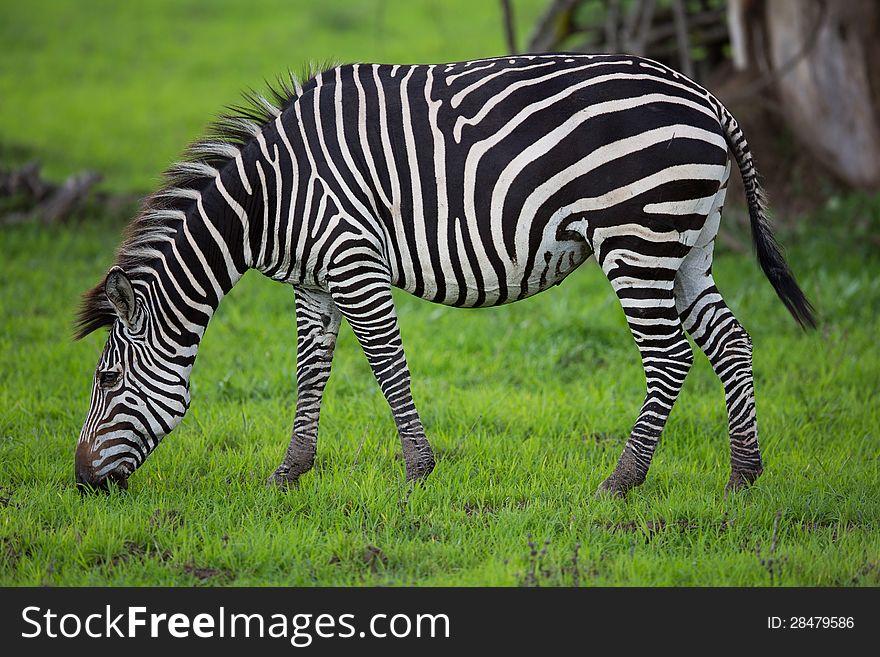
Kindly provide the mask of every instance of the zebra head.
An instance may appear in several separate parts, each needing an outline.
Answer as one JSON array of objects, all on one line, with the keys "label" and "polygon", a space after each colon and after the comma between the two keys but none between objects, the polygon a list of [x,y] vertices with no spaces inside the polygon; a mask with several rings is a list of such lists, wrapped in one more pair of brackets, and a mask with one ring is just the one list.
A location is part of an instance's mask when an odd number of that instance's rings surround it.
[{"label": "zebra head", "polygon": [[188,378],[190,366],[181,364],[167,349],[163,349],[153,322],[145,293],[135,287],[121,267],[112,267],[104,282],[101,301],[108,304],[106,322],[110,327],[108,338],[96,368],[89,411],[79,437],[75,453],[75,478],[80,490],[107,489],[108,481],[114,481],[122,488],[127,488],[128,477],[141,465],[163,437],[179,424],[189,404]]}]

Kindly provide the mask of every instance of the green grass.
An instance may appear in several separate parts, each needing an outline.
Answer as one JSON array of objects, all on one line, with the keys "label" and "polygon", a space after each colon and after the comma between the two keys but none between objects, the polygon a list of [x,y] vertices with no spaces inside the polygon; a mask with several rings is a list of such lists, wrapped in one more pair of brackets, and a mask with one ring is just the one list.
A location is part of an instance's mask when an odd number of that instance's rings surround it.
[{"label": "green grass", "polygon": [[[542,584],[572,584],[570,562],[577,542],[581,584],[644,585],[844,585],[880,583],[877,352],[880,265],[869,241],[880,226],[880,198],[853,201],[814,219],[819,232],[786,235],[792,260],[823,315],[820,331],[805,335],[796,328],[749,257],[728,255],[718,258],[715,277],[754,338],[756,388],[767,471],[751,491],[724,501],[722,493],[728,470],[723,393],[705,358],[699,358],[672,415],[647,482],[624,502],[593,498],[592,492],[613,466],[643,394],[642,370],[619,308],[598,268],[589,263],[557,289],[508,307],[470,311],[441,307],[401,294],[398,303],[416,399],[439,459],[435,474],[404,503],[402,462],[390,414],[349,329],[344,326],[324,404],[317,467],[295,492],[283,493],[263,486],[286,448],[294,398],[295,336],[291,290],[251,273],[228,295],[208,330],[192,379],[193,406],[182,424],[132,478],[130,492],[81,499],[72,484],[73,446],[88,404],[90,380],[104,336],[69,342],[70,318],[77,297],[109,263],[119,227],[105,219],[70,230],[23,227],[3,233],[7,275],[0,286],[0,409],[0,584],[367,584],[512,585],[524,581],[529,567],[528,537],[550,544],[536,580]],[[842,224],[856,215],[871,219],[863,234],[847,239]],[[776,551],[769,551],[777,513]]]},{"label": "green grass", "polygon": [[[123,222],[115,214],[92,207],[83,223],[65,227],[21,226],[0,231],[4,264],[0,280],[0,585],[269,584],[571,585],[740,585],[880,585],[880,460],[877,335],[880,330],[880,196],[833,199],[828,208],[782,236],[793,265],[824,318],[818,332],[800,333],[749,256],[722,254],[714,267],[720,288],[753,337],[758,410],[767,471],[751,491],[724,500],[728,452],[722,389],[705,359],[699,356],[669,422],[647,482],[624,502],[592,497],[597,484],[611,471],[642,399],[644,384],[639,358],[610,287],[593,263],[586,265],[558,288],[510,307],[470,311],[443,308],[400,294],[397,299],[417,403],[439,460],[435,473],[405,501],[403,467],[390,413],[348,328],[344,326],[323,408],[317,468],[288,494],[263,486],[286,450],[294,405],[295,334],[292,291],[251,273],[234,289],[211,323],[192,377],[193,406],[183,423],[132,478],[129,492],[81,498],[73,486],[73,454],[103,336],[70,342],[72,314],[79,296],[109,266]],[[223,103],[235,101],[239,89],[309,59],[428,61],[497,54],[502,48],[496,2],[216,3],[0,2],[0,161],[8,163],[37,155],[57,177],[86,166],[105,171],[109,189],[142,192]],[[522,28],[543,2],[517,2]],[[579,542],[576,576],[571,560]]]},{"label": "green grass", "polygon": [[[115,0],[0,0],[0,157],[7,160],[41,159],[49,175],[59,177],[87,167],[104,173],[107,188],[120,191],[153,189],[161,171],[173,162],[185,144],[200,136],[206,124],[227,105],[239,102],[242,89],[265,88],[263,82],[300,69],[309,62],[439,62],[498,55],[505,52],[499,4],[496,0],[157,0],[146,2],[119,2]],[[521,43],[545,2],[541,0],[516,0]]]}]

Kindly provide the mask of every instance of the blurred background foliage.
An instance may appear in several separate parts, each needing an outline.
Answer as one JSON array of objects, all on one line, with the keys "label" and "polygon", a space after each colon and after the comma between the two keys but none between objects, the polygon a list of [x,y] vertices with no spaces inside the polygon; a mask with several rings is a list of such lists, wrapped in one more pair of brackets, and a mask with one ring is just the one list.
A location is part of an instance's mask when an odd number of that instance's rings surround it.
[{"label": "blurred background foliage", "polygon": [[[119,2],[115,0],[1,0],[0,7],[0,162],[12,165],[39,158],[48,177],[59,178],[86,167],[102,172],[107,189],[147,191],[157,184],[158,175],[224,106],[237,102],[243,89],[265,87],[264,82],[313,62],[366,62],[429,63],[498,55],[506,52],[499,4],[493,0],[282,0],[236,1],[152,0],[148,2]],[[520,0],[516,6],[523,37],[544,6],[544,0]]]},{"label": "blurred background foliage", "polygon": [[[49,194],[32,170],[10,181],[9,171],[38,160],[47,179],[55,182],[87,169],[98,174],[72,183],[86,193],[98,176],[102,192],[142,194],[155,187],[162,172],[226,105],[237,103],[242,90],[260,88],[290,70],[301,71],[310,63],[345,62],[426,63],[541,51],[628,52],[663,61],[704,84],[728,105],[744,127],[783,221],[815,210],[850,189],[876,190],[880,185],[880,4],[870,0],[833,3],[826,0],[461,0],[212,0],[155,0],[135,3],[106,0],[0,0],[0,169],[0,210],[35,208],[47,224],[63,218],[78,204],[61,202],[48,210],[18,193],[32,177],[45,197]],[[19,223],[21,214],[0,223]]]}]

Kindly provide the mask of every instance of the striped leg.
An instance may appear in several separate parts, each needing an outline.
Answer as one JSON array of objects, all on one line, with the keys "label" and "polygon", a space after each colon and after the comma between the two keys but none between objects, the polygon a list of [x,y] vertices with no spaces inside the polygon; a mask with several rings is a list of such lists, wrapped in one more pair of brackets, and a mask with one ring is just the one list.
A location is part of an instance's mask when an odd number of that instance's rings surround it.
[{"label": "striped leg", "polygon": [[694,246],[683,261],[675,280],[676,305],[685,329],[708,358],[724,387],[728,414],[731,460],[731,474],[726,490],[732,490],[747,486],[756,480],[764,470],[758,443],[751,358],[752,352],[751,339],[727,306],[716,287],[711,272],[715,239],[720,223],[722,210],[726,195],[727,171],[704,227]]},{"label": "striped leg", "polygon": [[299,477],[313,467],[316,452],[320,407],[324,388],[329,378],[334,349],[341,321],[341,315],[328,293],[314,290],[295,289],[297,333],[297,401],[291,441],[283,461],[269,480],[270,484],[288,485],[296,483]]},{"label": "striped leg", "polygon": [[731,474],[727,487],[728,491],[748,486],[761,475],[763,467],[758,441],[752,368],[752,344],[749,336],[729,309],[718,291],[706,262],[706,257],[711,262],[711,243],[703,253],[695,250],[693,261],[689,258],[683,265],[676,283],[676,300],[684,327],[708,358],[724,387],[728,415],[730,442]]},{"label": "striped leg", "polygon": [[[599,491],[606,491],[621,497],[630,489],[644,482],[657,443],[667,419],[693,361],[693,353],[683,331],[675,305],[672,280],[681,258],[666,258],[660,268],[656,263],[645,268],[645,258],[637,254],[617,251],[614,256],[603,260],[602,266],[621,302],[632,334],[639,348],[646,377],[647,390],[645,400],[627,443],[614,471],[599,487]],[[657,276],[652,279],[638,278],[643,273],[651,272]]]},{"label": "striped leg", "polygon": [[377,263],[364,263],[357,266],[358,275],[354,275],[350,264],[346,276],[338,282],[331,282],[331,293],[335,302],[349,323],[365,354],[374,375],[391,409],[397,427],[405,461],[407,482],[426,478],[434,468],[434,457],[412,398],[410,387],[410,375],[406,361],[393,302],[389,277],[384,265]]}]

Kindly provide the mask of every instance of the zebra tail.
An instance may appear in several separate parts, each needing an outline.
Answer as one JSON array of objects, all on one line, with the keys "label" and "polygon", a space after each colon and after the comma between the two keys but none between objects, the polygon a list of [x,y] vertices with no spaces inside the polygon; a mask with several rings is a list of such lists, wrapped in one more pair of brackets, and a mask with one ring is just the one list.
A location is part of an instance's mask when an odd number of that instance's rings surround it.
[{"label": "zebra tail", "polygon": [[793,273],[784,259],[781,246],[775,239],[766,210],[766,201],[751,154],[743,133],[733,116],[719,103],[721,124],[724,130],[725,139],[736,159],[743,181],[750,219],[753,241],[759,265],[781,300],[791,314],[804,330],[816,328],[815,309],[799,286]]}]

